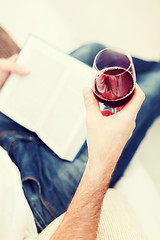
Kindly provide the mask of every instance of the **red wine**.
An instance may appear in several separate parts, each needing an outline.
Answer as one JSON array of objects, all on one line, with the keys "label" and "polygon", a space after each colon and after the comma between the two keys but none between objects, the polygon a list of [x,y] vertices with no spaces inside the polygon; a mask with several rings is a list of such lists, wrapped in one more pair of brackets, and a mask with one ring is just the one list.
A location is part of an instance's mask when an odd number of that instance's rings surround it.
[{"label": "red wine", "polygon": [[126,70],[122,68],[109,68],[109,69],[102,71],[95,78],[93,89],[98,101],[102,102],[105,105],[113,108],[116,107],[121,106],[127,103],[131,98],[133,94],[135,86],[135,82],[131,73]]}]

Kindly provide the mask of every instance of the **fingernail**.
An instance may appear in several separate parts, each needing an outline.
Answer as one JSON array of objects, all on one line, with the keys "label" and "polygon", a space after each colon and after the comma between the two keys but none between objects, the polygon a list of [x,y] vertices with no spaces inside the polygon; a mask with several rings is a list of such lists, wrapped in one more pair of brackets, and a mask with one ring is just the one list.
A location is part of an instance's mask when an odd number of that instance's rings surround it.
[{"label": "fingernail", "polygon": [[85,98],[87,98],[91,96],[92,94],[92,92],[90,88],[86,88],[83,90],[83,94]]}]

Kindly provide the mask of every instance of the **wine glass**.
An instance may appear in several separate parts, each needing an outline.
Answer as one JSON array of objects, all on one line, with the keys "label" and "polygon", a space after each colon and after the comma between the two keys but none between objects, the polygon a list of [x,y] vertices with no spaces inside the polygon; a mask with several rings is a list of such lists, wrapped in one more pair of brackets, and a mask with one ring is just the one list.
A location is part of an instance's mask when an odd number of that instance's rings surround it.
[{"label": "wine glass", "polygon": [[99,52],[96,56],[94,60],[93,66],[92,83],[92,88],[95,95],[98,101],[102,103],[106,106],[111,108],[113,113],[115,113],[118,111],[117,108],[122,106],[128,102],[131,98],[134,92],[136,84],[136,76],[132,58],[130,55],[123,50],[119,48],[105,48]]}]

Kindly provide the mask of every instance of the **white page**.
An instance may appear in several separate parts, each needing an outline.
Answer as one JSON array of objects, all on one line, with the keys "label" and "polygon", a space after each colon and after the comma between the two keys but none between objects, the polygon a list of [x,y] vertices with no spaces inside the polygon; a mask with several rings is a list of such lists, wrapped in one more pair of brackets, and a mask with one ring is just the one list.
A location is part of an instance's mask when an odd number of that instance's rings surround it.
[{"label": "white page", "polygon": [[[82,81],[81,75],[76,76],[76,71],[74,76],[73,72],[72,75],[72,79],[69,73],[66,77],[69,81],[65,81],[64,85],[61,85],[60,89],[57,92],[54,97],[53,102],[47,110],[49,112],[44,115],[45,117],[42,122],[41,126],[39,126],[38,134],[43,140],[47,135],[47,139],[45,140],[49,146],[57,152],[59,156],[63,157],[64,154],[68,154],[72,155],[72,159],[77,153],[77,149],[76,144],[79,144],[79,148],[84,142],[86,137],[85,124],[85,112],[82,94],[82,86],[85,86],[85,82]],[[75,83],[75,79],[76,77],[76,81],[81,81],[81,89],[78,85],[78,90]],[[52,137],[54,132],[54,138]],[[73,80],[74,84],[72,85]],[[79,85],[79,83],[76,84]]]},{"label": "white page", "polygon": [[[30,75],[23,77],[12,74],[5,84],[0,93],[0,107],[1,111],[22,125],[31,130],[36,132],[36,128],[43,112],[46,107],[49,103],[51,98],[52,98],[58,84],[57,79],[61,79],[61,75],[65,73],[65,67],[62,62],[59,66],[55,58],[54,60],[50,55],[45,54],[44,49],[41,53],[41,45],[38,50],[38,46],[34,47],[34,41],[32,45],[32,37],[29,42],[26,46],[21,52],[17,62],[23,65],[28,67],[30,70]],[[62,73],[58,70],[63,67],[64,72]]]},{"label": "white page", "polygon": [[[31,72],[31,73],[29,77],[21,77],[14,75],[7,83],[3,92],[2,90],[2,95],[0,95],[1,103],[5,102],[3,108],[4,106],[7,112],[9,108],[9,110],[10,110],[8,114],[17,121],[21,124],[28,128],[33,128],[30,130],[36,131],[36,127],[40,118],[40,117],[43,113],[43,108],[47,105],[49,100],[48,97],[51,93],[51,88],[48,88],[46,84],[45,85],[45,80],[43,81],[39,81],[40,79],[44,79],[44,74],[40,73],[38,67],[34,66],[34,70],[30,66]],[[32,66],[33,61],[31,60],[35,60],[34,55],[31,55],[30,59],[30,63]],[[41,65],[41,61],[39,61],[38,64]],[[8,89],[9,87],[10,91],[9,93]],[[12,81],[12,84],[9,82],[10,81]],[[17,102],[19,104],[14,104]],[[4,110],[2,108],[2,111],[6,111]]]},{"label": "white page", "polygon": [[[9,79],[0,92],[0,110],[5,114],[25,127],[36,132],[47,145],[61,157],[67,160],[73,160],[73,159],[81,147],[85,139],[85,130],[84,117],[85,113],[82,96],[82,89],[88,85],[90,76],[90,68],[77,60],[61,52],[33,36],[30,36],[21,52],[17,62],[26,66],[28,66],[31,72],[28,76],[22,77],[12,74]],[[61,116],[61,111],[65,112],[62,118]]]}]

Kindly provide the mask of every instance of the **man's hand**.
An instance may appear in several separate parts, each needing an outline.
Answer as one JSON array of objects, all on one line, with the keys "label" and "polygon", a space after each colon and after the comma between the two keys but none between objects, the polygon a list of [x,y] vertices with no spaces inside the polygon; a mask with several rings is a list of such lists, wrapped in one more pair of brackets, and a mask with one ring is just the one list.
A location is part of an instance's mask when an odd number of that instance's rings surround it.
[{"label": "man's hand", "polygon": [[144,99],[144,94],[137,84],[134,95],[127,105],[126,104],[122,110],[114,115],[110,111],[106,110],[102,112],[100,111],[99,104],[94,95],[91,89],[88,88],[84,90],[84,97],[87,114],[87,140],[89,155],[89,159],[83,176],[77,190],[67,211],[62,222],[55,233],[53,235],[50,240],[57,240],[70,239],[81,240],[79,239],[88,240],[95,240],[96,238],[97,230],[103,199],[109,185],[110,179],[120,155],[135,126],[135,120],[140,107]]},{"label": "man's hand", "polygon": [[17,57],[17,55],[13,55],[12,57],[6,59],[2,58],[0,60],[0,88],[1,88],[7,79],[8,77],[11,72],[15,73],[19,75],[25,76],[25,75],[29,74],[29,70],[25,67],[19,65],[15,63],[15,61]]},{"label": "man's hand", "polygon": [[144,93],[142,91],[138,85],[137,85],[133,96],[131,100],[123,107],[121,111],[113,115],[109,110],[100,111],[99,104],[90,88],[84,89],[84,97],[87,115],[87,140],[89,155],[89,163],[93,168],[105,171],[109,169],[113,172],[116,164],[123,149],[135,126],[135,122],[137,114],[145,97]]}]

